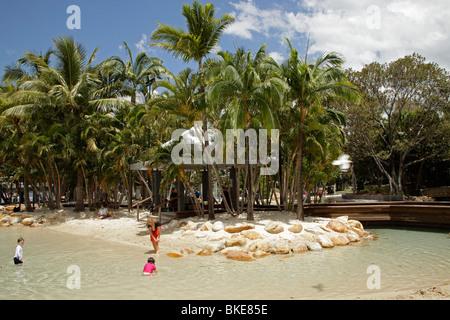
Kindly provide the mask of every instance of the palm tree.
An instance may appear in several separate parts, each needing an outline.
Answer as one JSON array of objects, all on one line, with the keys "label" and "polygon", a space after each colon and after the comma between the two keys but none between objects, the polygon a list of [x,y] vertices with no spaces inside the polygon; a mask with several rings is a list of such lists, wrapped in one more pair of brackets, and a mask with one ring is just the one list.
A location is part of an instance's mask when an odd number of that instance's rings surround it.
[{"label": "palm tree", "polygon": [[109,85],[117,90],[116,94],[119,94],[130,97],[133,106],[138,105],[137,100],[139,95],[141,105],[145,103],[151,98],[152,92],[151,88],[157,79],[167,72],[162,63],[162,61],[154,57],[149,57],[146,52],[140,52],[134,59],[131,51],[126,42],[123,42],[127,53],[128,59],[125,63],[119,56],[114,56],[104,61],[101,67],[105,77],[110,80]]},{"label": "palm tree", "polygon": [[23,59],[36,66],[39,76],[22,82],[20,90],[13,95],[16,104],[3,112],[7,115],[31,116],[44,111],[57,115],[67,128],[66,139],[71,140],[70,144],[73,148],[73,167],[76,171],[76,195],[77,201],[75,211],[84,211],[84,192],[83,183],[85,174],[84,169],[86,165],[86,149],[85,141],[80,137],[86,124],[84,120],[85,116],[101,110],[119,109],[127,103],[125,100],[116,98],[102,98],[102,85],[98,67],[92,67],[97,49],[88,58],[86,49],[72,38],[59,37],[53,41],[55,48],[53,52],[55,59],[55,63],[52,67],[48,61],[32,53],[26,53]]},{"label": "palm tree", "polygon": [[[9,132],[8,136],[3,138],[10,141],[5,145],[11,146],[11,142],[16,142],[13,149],[6,148],[3,152],[3,154],[13,158],[15,162],[10,162],[10,167],[15,168],[15,175],[18,180],[23,178],[25,201],[25,207],[27,211],[32,211],[28,195],[29,183],[32,170],[36,158],[29,154],[30,148],[30,142],[34,144],[34,140],[27,137],[34,134],[28,130],[34,125],[36,125],[36,121],[32,124],[29,118],[22,117],[16,114],[10,114],[8,110],[2,114],[0,122]],[[16,65],[10,65],[5,67],[3,77],[3,82],[5,85],[0,87],[0,92],[4,99],[2,105],[1,112],[9,109],[17,104],[14,94],[21,90],[22,83],[29,80],[38,78],[39,74],[39,70],[36,64],[28,62],[26,58],[22,58],[17,61]],[[45,54],[40,53],[39,57],[48,62],[53,51],[48,50]],[[12,154],[8,154],[7,149],[12,150]]]},{"label": "palm tree", "polygon": [[[162,93],[156,96],[148,103],[150,107],[146,115],[146,121],[152,123],[154,128],[159,132],[159,145],[154,147],[152,151],[152,158],[156,158],[154,163],[162,162],[165,166],[165,179],[169,184],[176,178],[183,182],[190,194],[194,195],[188,176],[182,165],[177,165],[169,163],[171,150],[161,147],[163,143],[171,138],[171,133],[176,129],[183,125],[192,127],[195,120],[199,118],[199,111],[194,106],[195,102],[199,97],[199,91],[200,77],[191,68],[185,68],[177,76],[170,74],[170,80],[160,80],[155,83],[155,90],[160,89],[165,89]],[[195,209],[199,214],[203,215],[203,204],[198,201],[197,197],[192,198],[195,205]],[[165,154],[169,150],[169,157]],[[160,120],[164,117],[164,121]]]},{"label": "palm tree", "polygon": [[[153,98],[148,104],[151,107],[147,113],[147,120],[152,120],[157,119],[157,122],[161,123],[161,114],[167,115],[176,126],[185,123],[189,128],[200,115],[201,117],[200,111],[195,108],[195,103],[200,97],[199,89],[201,79],[192,69],[186,68],[180,72],[177,76],[170,74],[171,80],[160,80],[156,82],[154,86],[155,90],[160,89],[165,89],[163,92]],[[158,125],[156,122],[154,125]]]},{"label": "palm tree", "polygon": [[[187,23],[187,32],[180,28],[176,28],[171,26],[158,23],[158,27],[152,34],[150,39],[156,42],[151,46],[158,46],[164,50],[173,53],[174,57],[181,58],[184,62],[195,61],[198,63],[198,71],[199,75],[204,74],[204,69],[203,61],[207,56],[213,52],[219,43],[219,39],[223,32],[235,19],[227,14],[223,15],[220,19],[215,18],[215,6],[210,3],[204,6],[197,0],[191,5],[182,5],[182,14],[185,18]],[[211,165],[207,165],[208,185],[208,215],[210,220],[214,219],[214,203],[212,187],[212,178]],[[195,102],[195,107],[203,112],[202,118],[203,122],[203,132],[207,132],[207,121],[206,104],[203,98]],[[205,83],[200,88],[200,93],[205,91]],[[206,142],[205,147],[207,146],[208,142]]]},{"label": "palm tree", "polygon": [[127,53],[128,60],[125,62],[120,57],[114,56],[104,61],[101,65],[101,70],[103,78],[106,84],[102,90],[111,97],[117,96],[130,97],[131,104],[127,110],[121,110],[116,113],[116,117],[121,123],[121,134],[115,134],[116,139],[114,141],[116,151],[121,150],[126,152],[118,160],[125,176],[125,181],[128,180],[128,207],[131,211],[132,203],[132,173],[130,170],[128,179],[126,171],[131,163],[136,160],[139,155],[140,148],[137,147],[139,137],[144,137],[145,127],[136,120],[131,126],[130,121],[137,119],[132,115],[138,115],[139,120],[145,112],[146,103],[151,100],[155,81],[168,71],[163,66],[161,60],[153,57],[149,57],[146,52],[141,52],[134,58],[130,49],[126,42],[123,42]]},{"label": "palm tree", "polygon": [[[225,100],[227,107],[226,113],[230,115],[232,124],[234,129],[241,129],[248,130],[251,125],[252,119],[257,118],[264,126],[268,130],[278,128],[275,106],[280,106],[282,101],[286,84],[280,77],[280,68],[273,59],[268,57],[264,44],[255,55],[242,49],[238,49],[234,55],[227,52],[219,52],[218,54],[223,60],[219,62],[220,73],[212,80],[208,93],[208,98],[213,104],[214,101]],[[253,220],[253,208],[254,194],[253,187],[254,183],[252,171],[252,167],[249,160],[249,135],[246,138],[247,151],[248,189],[247,220]]]},{"label": "palm tree", "polygon": [[304,141],[304,127],[305,119],[310,109],[315,105],[321,107],[324,102],[331,103],[337,100],[341,100],[353,102],[359,101],[360,97],[359,90],[349,82],[342,68],[344,61],[342,57],[336,53],[327,53],[316,59],[315,63],[309,64],[307,60],[307,56],[303,59],[299,57],[297,50],[293,48],[289,39],[286,39],[290,48],[290,57],[282,66],[285,78],[290,88],[288,95],[292,102],[292,108],[297,115],[299,120],[299,127],[297,139],[297,213],[298,219],[303,220],[304,216],[303,203],[303,191],[302,172]]},{"label": "palm tree", "polygon": [[305,137],[304,146],[304,167],[303,171],[304,175],[303,180],[307,187],[307,199],[304,201],[308,201],[311,188],[317,188],[325,184],[340,172],[332,163],[341,153],[346,140],[345,134],[342,129],[345,124],[345,118],[343,113],[330,109],[323,108],[320,106],[313,106],[309,113],[307,114],[304,125],[304,133]]}]

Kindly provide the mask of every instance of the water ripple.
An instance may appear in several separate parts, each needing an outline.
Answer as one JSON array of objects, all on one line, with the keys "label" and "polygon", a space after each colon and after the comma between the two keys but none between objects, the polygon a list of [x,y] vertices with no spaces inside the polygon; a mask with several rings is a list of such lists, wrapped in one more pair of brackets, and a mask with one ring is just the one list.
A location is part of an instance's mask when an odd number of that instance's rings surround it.
[{"label": "water ripple", "polygon": [[[220,255],[204,257],[193,255],[177,259],[170,258],[162,254],[156,257],[157,274],[150,277],[140,276],[148,255],[140,248],[42,230],[22,229],[20,234],[27,239],[24,249],[25,265],[14,266],[11,259],[18,233],[12,229],[3,229],[0,234],[0,299],[237,299],[337,299],[373,293],[367,286],[368,266],[377,265],[381,272],[381,291],[390,291],[412,289],[419,286],[431,286],[450,282],[448,270],[450,266],[450,240],[446,232],[394,229],[373,229],[372,232],[378,234],[378,240],[314,252],[307,252],[291,256],[271,256],[251,262],[232,261]],[[81,273],[81,289],[68,289],[67,282],[72,273],[67,273],[67,267],[73,265],[78,266]]]}]

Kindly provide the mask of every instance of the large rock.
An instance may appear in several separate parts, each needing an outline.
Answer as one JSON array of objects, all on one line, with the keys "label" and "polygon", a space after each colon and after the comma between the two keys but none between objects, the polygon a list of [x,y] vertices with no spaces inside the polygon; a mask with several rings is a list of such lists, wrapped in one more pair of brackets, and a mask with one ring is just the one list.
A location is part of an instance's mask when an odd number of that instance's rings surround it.
[{"label": "large rock", "polygon": [[306,244],[308,249],[312,251],[317,251],[322,249],[322,245],[321,247],[320,243],[316,242],[307,242]]},{"label": "large rock", "polygon": [[348,231],[345,236],[347,237],[350,242],[356,242],[360,241],[360,237],[356,232],[352,230],[348,230]]},{"label": "large rock", "polygon": [[243,246],[245,245],[247,241],[246,238],[241,235],[237,235],[225,240],[225,246],[228,247],[239,246]]},{"label": "large rock", "polygon": [[226,235],[220,232],[209,233],[206,240],[211,241],[218,241],[223,240],[226,236]]},{"label": "large rock", "polygon": [[305,231],[315,235],[319,235],[327,233],[321,228],[315,227],[309,227],[311,228],[306,228],[304,229]]},{"label": "large rock", "polygon": [[308,250],[313,250],[311,251],[317,250],[321,250],[322,248],[322,246],[318,243],[317,238],[317,236],[309,232],[303,232],[299,237],[299,241],[300,243],[304,243],[307,246]]},{"label": "large rock", "polygon": [[245,230],[254,229],[255,227],[255,226],[247,224],[243,225],[233,226],[228,226],[224,227],[224,230],[229,233],[240,233],[240,232]]},{"label": "large rock", "polygon": [[290,252],[290,248],[288,242],[284,240],[280,239],[278,239],[272,243],[271,250],[272,253],[277,254],[289,254]]},{"label": "large rock", "polygon": [[356,228],[364,231],[364,227],[363,227],[362,223],[356,220],[348,220],[348,222],[347,222],[350,227]]},{"label": "large rock", "polygon": [[197,238],[206,238],[207,236],[207,232],[203,231],[198,231],[194,233],[194,236]]},{"label": "large rock", "polygon": [[202,231],[212,231],[213,225],[210,223],[212,222],[206,221],[200,228],[199,230]]},{"label": "large rock", "polygon": [[21,223],[26,226],[30,226],[35,222],[34,218],[30,217],[29,217],[22,219]]},{"label": "large rock", "polygon": [[349,226],[351,230],[358,234],[359,237],[362,237],[364,234],[364,228],[360,221],[354,220],[349,220],[348,222],[348,226]]},{"label": "large rock", "polygon": [[250,244],[249,249],[250,251],[255,252],[257,251],[270,252],[271,248],[271,245],[269,241],[267,240],[258,240]]},{"label": "large rock", "polygon": [[308,250],[308,245],[307,247],[306,243],[298,242],[291,246],[294,253],[300,253],[304,252]]},{"label": "large rock", "polygon": [[9,216],[5,216],[0,219],[0,227],[9,227],[11,225]]},{"label": "large rock", "polygon": [[298,234],[293,233],[289,232],[284,232],[279,234],[279,238],[287,241],[290,242],[296,241]]},{"label": "large rock", "polygon": [[321,247],[325,248],[329,248],[334,247],[334,244],[327,236],[323,235],[317,235],[316,238],[318,242],[321,246]]},{"label": "large rock", "polygon": [[344,246],[349,244],[350,242],[348,238],[342,235],[330,235],[330,239],[333,243],[334,245],[339,246]]},{"label": "large rock", "polygon": [[176,228],[183,228],[189,223],[186,221],[180,221],[176,226]]},{"label": "large rock", "polygon": [[289,227],[288,230],[293,233],[301,233],[303,229],[303,226],[300,224],[296,224],[296,225]]},{"label": "large rock", "polygon": [[212,230],[215,232],[217,232],[223,229],[224,227],[223,222],[221,221],[216,221],[212,226]]},{"label": "large rock", "polygon": [[343,233],[347,232],[348,230],[347,226],[342,222],[336,219],[334,220],[329,221],[326,227],[336,232]]},{"label": "large rock", "polygon": [[185,228],[183,229],[187,231],[190,230],[196,230],[198,226],[196,225],[198,224],[191,221],[188,221],[186,225],[182,228]]},{"label": "large rock", "polygon": [[9,220],[10,224],[14,225],[15,224],[21,223],[22,219],[22,217],[17,215],[10,215]]},{"label": "large rock", "polygon": [[267,224],[264,229],[265,231],[272,234],[276,234],[280,233],[284,231],[284,228],[280,223],[272,221]]},{"label": "large rock", "polygon": [[224,249],[220,251],[220,253],[226,256],[229,253],[227,252],[236,251],[248,253],[248,250],[246,248],[242,247],[225,247]]},{"label": "large rock", "polygon": [[248,253],[240,251],[229,251],[226,255],[227,258],[229,259],[241,261],[251,261],[256,260],[248,254]]},{"label": "large rock", "polygon": [[316,242],[316,238],[315,235],[309,232],[305,232],[301,234],[300,237],[305,240],[307,240],[303,242]]},{"label": "large rock", "polygon": [[257,232],[253,230],[245,230],[241,232],[241,236],[242,235],[246,238],[250,240],[255,240],[264,238],[263,237],[263,236]]},{"label": "large rock", "polygon": [[217,252],[222,250],[226,247],[225,246],[223,242],[215,242],[211,243],[208,243],[205,247],[206,250],[213,252]]},{"label": "large rock", "polygon": [[347,224],[348,220],[348,216],[340,216],[335,219],[337,220],[343,223],[343,224]]},{"label": "large rock", "polygon": [[328,227],[323,226],[319,226],[319,228],[327,233],[332,232],[332,230],[327,228]]},{"label": "large rock", "polygon": [[206,250],[202,250],[197,253],[197,255],[202,256],[209,256],[213,254],[211,250],[209,249],[204,249]]},{"label": "large rock", "polygon": [[259,251],[259,250],[255,252],[251,255],[255,258],[262,258],[267,256],[271,254],[270,253],[262,251]]},{"label": "large rock", "polygon": [[178,220],[172,220],[167,224],[167,228],[170,229],[176,228],[178,226],[179,222]]}]

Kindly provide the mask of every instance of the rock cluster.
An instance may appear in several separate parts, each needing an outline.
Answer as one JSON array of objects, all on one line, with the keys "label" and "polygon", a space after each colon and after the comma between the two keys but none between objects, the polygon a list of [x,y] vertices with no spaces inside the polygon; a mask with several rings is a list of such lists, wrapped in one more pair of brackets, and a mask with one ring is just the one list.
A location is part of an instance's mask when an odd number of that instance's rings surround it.
[{"label": "rock cluster", "polygon": [[63,210],[46,215],[36,216],[21,212],[13,212],[14,206],[0,206],[0,227],[8,227],[16,225],[20,225],[32,227],[36,227],[42,225],[46,223],[59,222],[63,221],[67,218],[68,214]]},{"label": "rock cluster", "polygon": [[[287,255],[293,253],[301,253],[309,250],[313,251],[338,246],[343,246],[366,239],[373,239],[360,222],[355,220],[349,220],[346,215],[335,219],[325,219],[320,222],[308,223],[298,223],[291,225],[275,221],[269,221],[264,226],[247,223],[226,226],[220,221],[212,223],[208,221],[195,223],[191,221],[182,221],[176,226],[179,231],[180,237],[193,237],[204,240],[204,247],[197,255],[209,255],[215,253],[220,253],[231,259],[243,261],[251,261],[273,254]],[[194,253],[193,250],[183,249],[186,254]],[[179,257],[179,253],[169,253],[166,255]]]}]

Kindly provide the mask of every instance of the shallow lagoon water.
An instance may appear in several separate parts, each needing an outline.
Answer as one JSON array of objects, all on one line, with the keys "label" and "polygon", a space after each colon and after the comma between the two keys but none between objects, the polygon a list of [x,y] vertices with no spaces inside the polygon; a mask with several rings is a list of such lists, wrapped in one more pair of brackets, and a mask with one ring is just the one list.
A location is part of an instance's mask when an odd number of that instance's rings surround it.
[{"label": "shallow lagoon water", "polygon": [[[190,255],[180,258],[171,258],[162,253],[158,255],[152,254],[150,247],[136,246],[68,234],[42,228],[17,227],[0,229],[0,299],[166,299],[170,300],[187,299],[222,299],[350,299],[378,293],[401,291],[450,283],[450,237],[445,231],[406,229],[369,229],[371,233],[378,235],[378,240],[354,243],[350,245],[286,256],[273,255],[250,262],[228,260],[223,255],[203,256]],[[18,237],[25,237],[24,254],[25,265],[15,266],[12,259]],[[141,272],[149,256],[155,257],[158,274],[142,277]],[[368,268],[373,265],[378,267],[380,289],[368,289],[367,280],[374,275]],[[79,290],[75,285],[79,270]]]}]

